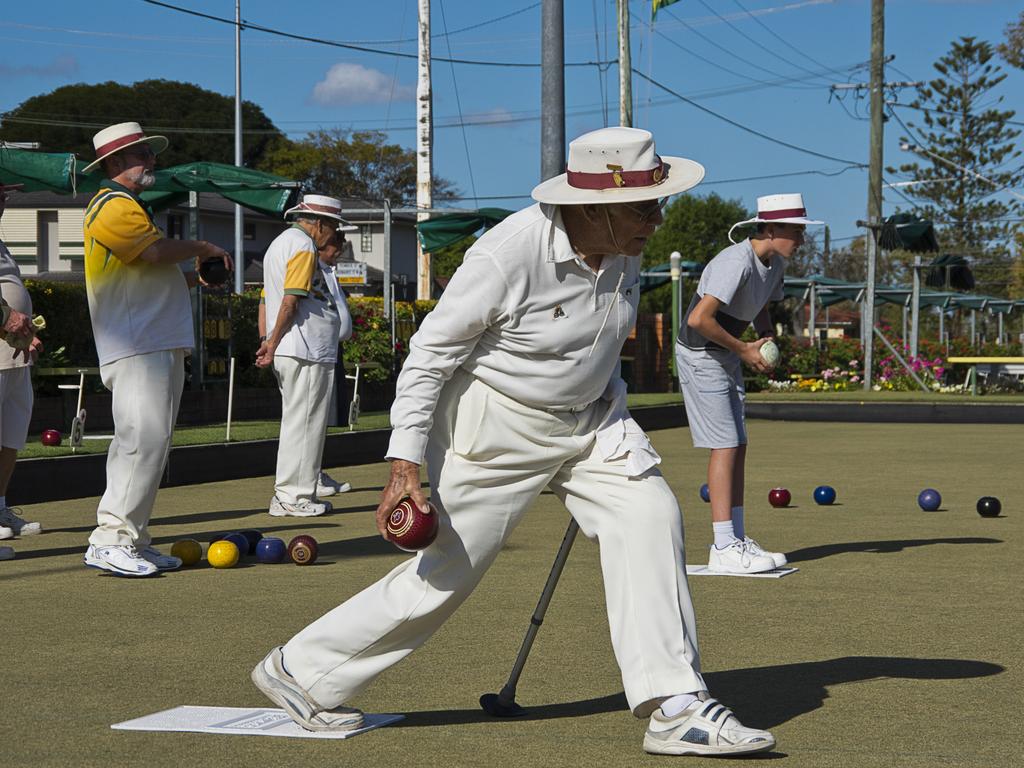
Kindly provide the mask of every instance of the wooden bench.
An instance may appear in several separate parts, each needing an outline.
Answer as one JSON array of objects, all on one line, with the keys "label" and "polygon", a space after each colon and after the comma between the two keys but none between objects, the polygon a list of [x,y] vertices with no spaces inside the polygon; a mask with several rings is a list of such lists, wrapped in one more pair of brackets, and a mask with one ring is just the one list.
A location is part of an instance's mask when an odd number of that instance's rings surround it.
[{"label": "wooden bench", "polygon": [[990,356],[968,357],[951,357],[946,361],[950,364],[965,364],[970,366],[962,387],[965,392],[970,385],[972,397],[977,395],[978,373],[980,368],[987,378],[1000,372],[1004,372],[1011,375],[1020,377],[1024,375],[1024,357],[1004,357]]}]

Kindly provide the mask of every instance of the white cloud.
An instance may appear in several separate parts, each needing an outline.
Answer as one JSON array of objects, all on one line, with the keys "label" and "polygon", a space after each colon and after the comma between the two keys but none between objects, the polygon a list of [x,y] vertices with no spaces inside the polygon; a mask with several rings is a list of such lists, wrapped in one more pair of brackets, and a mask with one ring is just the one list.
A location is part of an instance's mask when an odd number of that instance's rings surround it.
[{"label": "white cloud", "polygon": [[7,77],[32,77],[69,76],[78,72],[78,61],[74,56],[62,55],[43,65],[20,65],[16,66],[0,63],[0,76]]},{"label": "white cloud", "polygon": [[394,99],[398,100],[412,98],[415,94],[415,89],[411,86],[399,85],[393,78],[378,70],[367,68],[357,64],[339,63],[330,68],[323,79],[314,86],[312,97],[313,101],[324,106],[336,105],[381,103]]}]

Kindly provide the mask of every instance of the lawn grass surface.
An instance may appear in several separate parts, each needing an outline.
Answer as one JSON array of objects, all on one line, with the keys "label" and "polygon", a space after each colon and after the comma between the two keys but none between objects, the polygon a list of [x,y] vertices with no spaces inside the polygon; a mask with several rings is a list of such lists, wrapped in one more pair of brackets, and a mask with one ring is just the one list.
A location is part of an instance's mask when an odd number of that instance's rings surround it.
[{"label": "lawn grass surface", "polygon": [[[7,766],[439,766],[652,766],[700,764],[697,758],[652,757],[640,750],[644,724],[628,713],[608,637],[596,545],[580,538],[570,558],[519,685],[518,701],[532,712],[525,720],[494,721],[478,710],[477,698],[504,684],[568,520],[552,494],[542,495],[472,597],[428,644],[383,676],[352,704],[373,712],[405,712],[405,722],[342,742],[112,731],[110,724],[182,704],[267,706],[248,678],[249,670],[269,649],[406,558],[376,536],[372,518],[386,467],[374,465],[332,471],[353,484],[333,515],[304,521],[269,517],[270,477],[161,490],[152,528],[159,546],[190,535],[207,542],[213,532],[253,527],[284,538],[310,532],[321,542],[320,561],[312,567],[244,565],[224,572],[200,567],[141,581],[106,576],[80,565],[97,499],[83,499],[24,507],[26,517],[44,523],[44,535],[12,541],[19,559],[0,564],[6,661],[0,674],[4,714],[0,721],[0,764]],[[745,766],[1010,766],[1019,761],[1021,667],[1020,552],[1024,522],[1020,485],[1020,426],[790,423],[757,421],[750,424],[748,532],[769,548],[785,550],[800,572],[779,580],[691,577],[705,673],[711,689],[749,725],[772,728],[779,742],[774,753],[741,762]],[[687,429],[651,433],[686,519],[688,562],[704,563],[710,539],[709,510],[696,493],[704,479],[706,452],[691,449]],[[973,502],[986,493],[1003,499],[1003,518],[977,517]],[[920,512],[915,497],[927,485],[943,492],[941,512]],[[772,510],[766,492],[779,484],[793,491],[792,508]],[[838,489],[835,507],[814,506],[810,493],[823,482]]]}]

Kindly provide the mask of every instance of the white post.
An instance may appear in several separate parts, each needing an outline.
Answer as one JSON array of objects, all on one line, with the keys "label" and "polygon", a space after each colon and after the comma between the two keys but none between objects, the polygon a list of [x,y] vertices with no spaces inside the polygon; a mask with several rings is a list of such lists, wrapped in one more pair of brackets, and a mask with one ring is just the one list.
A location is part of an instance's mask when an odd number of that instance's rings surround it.
[{"label": "white post", "polygon": [[229,375],[227,412],[225,442],[230,442],[231,436],[231,431],[233,404],[233,396],[235,369],[235,357],[230,357]]},{"label": "white post", "polygon": [[618,0],[617,4],[618,8],[619,69],[620,99],[620,126],[633,127],[633,116],[631,82],[631,56],[629,10],[629,0]]},{"label": "white post", "polygon": [[[235,145],[234,162],[237,167],[242,167],[242,127],[240,42],[241,38],[240,0],[236,0],[235,47]],[[241,205],[235,203],[235,246],[234,250],[235,268],[235,292],[241,294],[244,289],[244,275],[245,267],[244,256],[243,213]]]},{"label": "white post", "polygon": [[971,339],[972,351],[976,347],[977,337],[977,324],[976,319],[977,311],[972,308],[970,317]]},{"label": "white post", "polygon": [[813,346],[817,348],[819,345],[817,338],[816,317],[816,308],[817,298],[816,285],[813,281],[810,283],[809,298],[809,320],[808,325],[810,341]]},{"label": "white post", "polygon": [[1004,342],[1004,332],[1003,313],[999,311],[998,316],[998,344],[1002,345]]},{"label": "white post", "polygon": [[[432,207],[432,104],[431,77],[430,0],[418,0],[419,12],[418,41],[417,122],[417,173],[416,204],[420,211],[417,215],[417,222],[426,221],[430,215],[421,211]],[[432,289],[431,255],[423,251],[419,238],[417,238],[417,296],[419,300],[431,299]]]},{"label": "white post", "polygon": [[913,270],[912,295],[911,311],[912,315],[911,324],[910,349],[910,353],[912,357],[916,357],[918,353],[918,349],[920,318],[920,295],[921,287],[920,280],[921,256],[915,256]]}]

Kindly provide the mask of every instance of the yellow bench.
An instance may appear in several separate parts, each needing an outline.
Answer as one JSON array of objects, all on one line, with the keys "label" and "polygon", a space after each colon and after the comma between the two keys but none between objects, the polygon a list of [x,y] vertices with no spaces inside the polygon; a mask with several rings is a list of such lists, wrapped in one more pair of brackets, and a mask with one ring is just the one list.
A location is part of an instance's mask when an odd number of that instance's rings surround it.
[{"label": "yellow bench", "polygon": [[946,361],[950,364],[965,364],[970,366],[963,385],[965,391],[970,383],[972,396],[977,396],[977,369],[979,365],[984,366],[989,370],[1005,367],[1009,373],[1024,374],[1024,357],[970,356],[951,357]]}]

